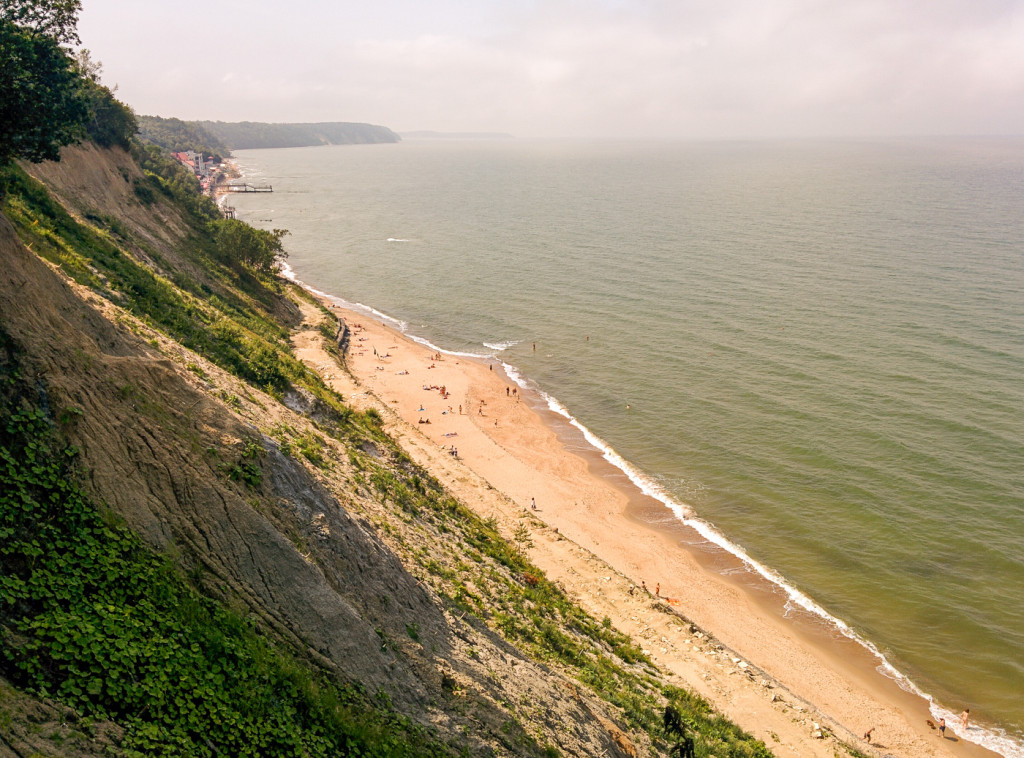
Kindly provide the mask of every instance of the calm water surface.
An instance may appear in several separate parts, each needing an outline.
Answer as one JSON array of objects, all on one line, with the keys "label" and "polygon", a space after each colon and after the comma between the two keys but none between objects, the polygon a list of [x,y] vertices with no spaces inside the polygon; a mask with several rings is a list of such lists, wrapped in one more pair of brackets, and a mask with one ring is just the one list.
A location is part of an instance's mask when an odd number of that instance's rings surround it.
[{"label": "calm water surface", "polygon": [[302,282],[400,319],[407,331],[448,350],[498,355],[624,458],[682,514],[698,516],[878,648],[896,668],[937,701],[936,714],[968,707],[984,727],[967,735],[1017,758],[1024,755],[1024,140],[963,140],[842,143],[575,144],[504,142],[403,144],[239,152],[237,159],[247,175],[273,183],[274,194],[234,197],[241,215],[259,226],[289,228],[290,265]]}]

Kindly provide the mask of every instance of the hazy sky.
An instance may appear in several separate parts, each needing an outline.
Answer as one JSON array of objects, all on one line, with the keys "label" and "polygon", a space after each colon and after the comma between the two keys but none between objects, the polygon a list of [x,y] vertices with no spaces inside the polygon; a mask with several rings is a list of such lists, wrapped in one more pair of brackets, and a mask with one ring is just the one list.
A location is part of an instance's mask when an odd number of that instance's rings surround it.
[{"label": "hazy sky", "polygon": [[406,130],[503,131],[519,136],[668,138],[973,134],[1024,134],[1024,0],[393,0],[84,0],[79,29],[83,43],[104,66],[104,81],[139,113],[193,119],[272,121],[360,121]]}]

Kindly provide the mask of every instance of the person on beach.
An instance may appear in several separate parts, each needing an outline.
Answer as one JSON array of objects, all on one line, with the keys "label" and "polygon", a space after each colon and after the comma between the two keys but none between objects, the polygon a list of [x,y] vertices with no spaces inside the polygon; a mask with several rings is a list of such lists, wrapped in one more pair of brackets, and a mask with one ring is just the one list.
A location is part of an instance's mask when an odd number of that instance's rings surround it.
[{"label": "person on beach", "polygon": [[507,385],[506,390],[506,395],[507,397],[510,396],[510,389]]},{"label": "person on beach", "polygon": [[532,496],[531,498],[531,510],[536,510],[536,505],[535,500]]},{"label": "person on beach", "polygon": [[960,720],[963,728],[967,731],[970,717],[970,709],[966,708],[960,715]]},{"label": "person on beach", "polygon": [[864,741],[870,743],[873,731],[874,731],[875,727],[872,727],[866,731],[863,736]]},{"label": "person on beach", "polygon": [[656,588],[655,595],[660,598],[660,583],[656,583]]},{"label": "person on beach", "polygon": [[645,580],[641,580],[641,589],[645,592],[649,592],[648,588],[646,587]]},{"label": "person on beach", "polygon": [[940,736],[944,738],[945,734],[946,726],[945,719],[941,718],[938,723],[938,729],[940,733]]}]

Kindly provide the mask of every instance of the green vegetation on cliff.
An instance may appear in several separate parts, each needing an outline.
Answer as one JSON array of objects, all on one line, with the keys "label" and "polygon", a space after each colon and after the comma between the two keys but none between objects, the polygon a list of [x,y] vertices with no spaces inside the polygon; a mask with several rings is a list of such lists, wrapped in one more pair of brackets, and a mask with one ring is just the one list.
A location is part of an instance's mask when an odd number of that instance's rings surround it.
[{"label": "green vegetation on cliff", "polygon": [[79,88],[79,78],[72,59],[61,43],[76,41],[75,16],[56,18],[42,17],[32,12],[31,3],[4,3],[0,8],[0,89],[0,167],[15,157],[35,161],[58,158],[60,147],[78,140],[86,119],[86,107]]},{"label": "green vegetation on cliff", "polygon": [[16,345],[0,330],[0,590],[0,674],[19,687],[68,704],[92,720],[113,720],[125,728],[119,755],[244,756],[436,756],[450,752],[389,709],[373,704],[359,687],[340,685],[295,659],[262,636],[252,622],[200,595],[169,559],[157,555],[116,519],[103,516],[75,484],[77,449],[60,440],[61,429],[74,424],[81,410],[68,407],[55,419],[46,410],[47,397],[22,371]]},{"label": "green vegetation on cliff", "polygon": [[87,137],[106,147],[117,145],[127,147],[137,128],[133,111],[114,98],[112,92],[99,82],[100,65],[92,62],[86,50],[74,58],[64,45],[78,41],[76,26],[80,0],[4,0],[0,6],[0,115],[0,169],[13,159],[23,159],[35,162],[58,159],[60,148]]}]

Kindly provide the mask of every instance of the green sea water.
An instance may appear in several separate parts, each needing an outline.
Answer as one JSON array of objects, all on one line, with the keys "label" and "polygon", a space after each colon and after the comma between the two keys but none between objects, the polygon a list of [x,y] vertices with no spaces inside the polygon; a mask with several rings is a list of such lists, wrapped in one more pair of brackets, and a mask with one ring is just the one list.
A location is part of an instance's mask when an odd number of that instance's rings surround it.
[{"label": "green sea water", "polygon": [[406,331],[449,351],[495,355],[594,436],[596,443],[671,506],[665,517],[698,518],[872,645],[919,690],[935,698],[934,713],[951,715],[968,706],[979,725],[965,736],[1015,758],[1024,757],[1024,139],[935,141],[690,143],[429,142],[240,152],[235,156],[248,177],[272,183],[274,194],[234,196],[240,215],[258,226],[288,228],[289,264],[301,282],[397,319]]}]

